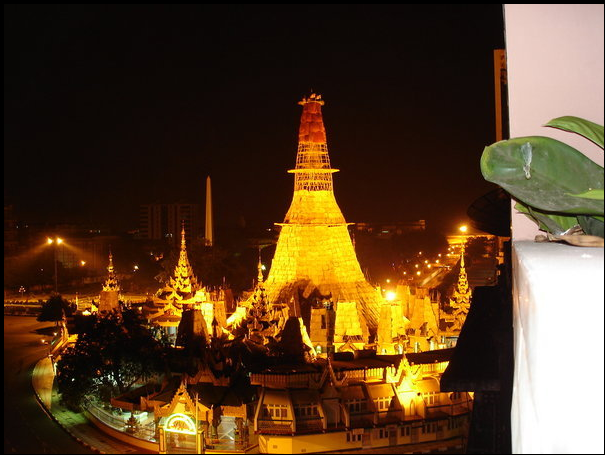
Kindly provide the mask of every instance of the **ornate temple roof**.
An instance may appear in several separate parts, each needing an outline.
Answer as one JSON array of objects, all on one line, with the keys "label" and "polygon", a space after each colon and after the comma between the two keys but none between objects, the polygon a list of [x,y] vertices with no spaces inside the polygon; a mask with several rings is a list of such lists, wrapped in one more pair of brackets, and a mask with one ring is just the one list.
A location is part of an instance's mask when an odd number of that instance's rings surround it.
[{"label": "ornate temple roof", "polygon": [[157,296],[164,300],[187,300],[193,298],[199,287],[198,281],[194,274],[187,255],[184,224],[183,223],[181,234],[181,247],[178,261],[173,274],[169,279],[169,283],[159,290]]},{"label": "ornate temple roof", "polygon": [[453,294],[453,298],[449,305],[456,307],[462,305],[470,305],[470,299],[472,293],[469,286],[464,260],[465,249],[463,244],[461,251],[460,268],[458,282]]},{"label": "ornate temple roof", "polygon": [[104,282],[102,290],[105,291],[120,291],[119,283],[118,283],[113,264],[111,250],[109,253],[109,264],[107,268],[108,272],[108,279]]}]

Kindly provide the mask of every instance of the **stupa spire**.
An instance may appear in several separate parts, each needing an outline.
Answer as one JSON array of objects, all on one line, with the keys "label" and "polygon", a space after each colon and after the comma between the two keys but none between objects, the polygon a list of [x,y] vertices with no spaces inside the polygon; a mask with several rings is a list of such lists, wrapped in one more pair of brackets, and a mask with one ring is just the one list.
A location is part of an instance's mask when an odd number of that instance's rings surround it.
[{"label": "stupa spire", "polygon": [[461,306],[466,306],[470,305],[470,300],[472,293],[469,287],[468,279],[467,274],[465,268],[464,258],[465,252],[465,248],[463,244],[462,246],[460,256],[461,256],[460,263],[460,268],[457,286],[453,293],[453,297],[451,305],[454,307]]},{"label": "stupa spire", "polygon": [[188,298],[190,294],[194,294],[197,289],[197,280],[193,272],[193,270],[189,262],[186,246],[184,220],[182,221],[181,240],[181,247],[177,264],[173,275],[170,279],[170,287],[174,294],[178,294],[182,297]]},{"label": "stupa spire", "polygon": [[109,264],[107,268],[108,272],[108,276],[107,280],[103,283],[103,291],[119,291],[119,286],[115,272],[113,263],[111,249],[109,252]]},{"label": "stupa spire", "polygon": [[261,285],[263,282],[264,281],[261,257],[261,250],[259,247],[259,251],[258,266],[257,265],[258,272],[257,279],[258,285]]},{"label": "stupa spire", "polygon": [[348,225],[335,199],[332,174],[339,171],[331,167],[322,112],[323,101],[320,95],[313,94],[299,102],[302,107],[295,169],[288,171],[296,176],[292,201],[283,223],[279,223],[281,230],[270,272],[264,283],[270,303],[294,301],[294,305],[300,305],[303,322],[309,326],[312,298],[329,297],[340,301],[353,302],[359,305],[363,320],[371,332],[375,332],[378,320],[379,299],[374,289],[365,279],[356,256],[348,229]]},{"label": "stupa spire", "polygon": [[465,249],[464,244],[461,249],[461,253],[460,266],[459,276],[457,288],[457,292],[461,297],[465,297],[467,300],[470,299],[470,295],[467,274],[465,268],[464,257],[465,253]]},{"label": "stupa spire", "polygon": [[333,191],[333,183],[332,174],[339,171],[331,168],[327,145],[326,132],[323,120],[321,108],[325,103],[319,95],[311,94],[309,98],[303,98],[299,103],[303,108],[299,130],[299,139],[296,163],[296,168],[288,171],[295,174],[295,191],[305,190],[310,191]]}]

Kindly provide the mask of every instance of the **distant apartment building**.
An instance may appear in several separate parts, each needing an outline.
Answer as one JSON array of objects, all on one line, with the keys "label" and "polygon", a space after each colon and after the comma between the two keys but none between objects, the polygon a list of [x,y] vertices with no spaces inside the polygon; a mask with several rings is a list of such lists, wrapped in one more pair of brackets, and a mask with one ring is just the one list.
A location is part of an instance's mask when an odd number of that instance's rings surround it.
[{"label": "distant apartment building", "polygon": [[185,230],[187,239],[193,239],[197,237],[201,234],[202,220],[199,204],[177,203],[168,204],[163,203],[140,205],[139,228],[139,238],[151,240],[165,240],[170,243],[174,244],[180,240],[181,223],[184,223]]}]

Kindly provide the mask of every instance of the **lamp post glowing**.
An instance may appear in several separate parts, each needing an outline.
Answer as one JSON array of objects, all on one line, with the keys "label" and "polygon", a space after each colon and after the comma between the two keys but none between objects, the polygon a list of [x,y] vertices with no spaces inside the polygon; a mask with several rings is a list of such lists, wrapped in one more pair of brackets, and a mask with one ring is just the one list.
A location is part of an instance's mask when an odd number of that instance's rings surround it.
[{"label": "lamp post glowing", "polygon": [[467,232],[468,228],[466,225],[463,225],[459,227],[460,232],[465,233]]},{"label": "lamp post glowing", "polygon": [[55,293],[58,293],[58,277],[57,264],[58,260],[57,255],[57,251],[58,245],[62,244],[64,240],[58,237],[54,239],[48,238],[47,239],[47,245],[54,244],[54,275],[55,289]]}]

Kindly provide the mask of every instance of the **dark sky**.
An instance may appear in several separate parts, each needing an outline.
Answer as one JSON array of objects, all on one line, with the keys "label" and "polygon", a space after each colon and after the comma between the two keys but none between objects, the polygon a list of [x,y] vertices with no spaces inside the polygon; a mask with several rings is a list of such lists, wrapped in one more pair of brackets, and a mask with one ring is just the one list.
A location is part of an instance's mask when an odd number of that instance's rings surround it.
[{"label": "dark sky", "polygon": [[293,176],[285,171],[294,167],[301,107],[296,103],[313,90],[326,100],[323,111],[332,166],[342,170],[334,176],[336,198],[348,222],[422,220],[447,230],[465,218],[468,205],[494,187],[483,180],[478,163],[484,146],[495,141],[492,49],[503,48],[502,5],[453,5],[205,6],[4,6],[4,161],[5,203],[12,203],[19,218],[29,222],[82,221],[122,228],[137,227],[138,205],[159,200],[204,202],[206,175],[212,176],[215,214],[220,223],[234,223],[242,214],[249,224],[269,225],[283,221],[293,192]]}]

